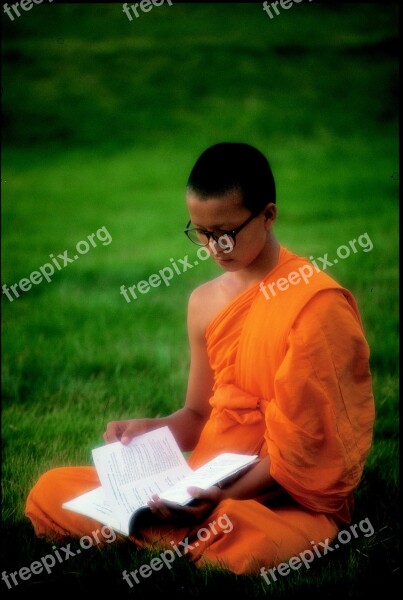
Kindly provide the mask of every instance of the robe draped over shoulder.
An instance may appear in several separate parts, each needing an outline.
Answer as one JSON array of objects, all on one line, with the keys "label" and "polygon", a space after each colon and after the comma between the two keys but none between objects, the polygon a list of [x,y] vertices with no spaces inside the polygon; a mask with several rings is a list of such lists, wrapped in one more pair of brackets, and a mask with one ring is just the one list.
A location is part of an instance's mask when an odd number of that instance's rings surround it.
[{"label": "robe draped over shoulder", "polygon": [[206,331],[206,340],[209,359],[215,374],[210,417],[189,462],[196,467],[219,452],[230,451],[270,455],[272,476],[297,502],[314,511],[332,513],[343,522],[351,518],[352,493],[359,483],[367,454],[371,445],[374,416],[374,405],[369,364],[369,352],[356,302],[352,294],[306,260],[281,247],[278,264],[263,281],[264,291],[259,285],[248,289],[228,305],[209,325]]}]

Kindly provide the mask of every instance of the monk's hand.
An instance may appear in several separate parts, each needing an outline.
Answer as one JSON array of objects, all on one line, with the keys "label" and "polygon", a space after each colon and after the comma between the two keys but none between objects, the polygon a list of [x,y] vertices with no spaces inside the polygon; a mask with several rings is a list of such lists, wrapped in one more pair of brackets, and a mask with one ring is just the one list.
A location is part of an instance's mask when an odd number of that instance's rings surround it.
[{"label": "monk's hand", "polygon": [[103,435],[103,438],[106,443],[110,443],[120,441],[127,446],[134,437],[150,430],[155,426],[153,423],[153,419],[130,419],[132,420],[113,421],[108,423],[105,431]]},{"label": "monk's hand", "polygon": [[215,508],[223,498],[223,492],[218,486],[212,486],[205,490],[195,487],[189,487],[187,491],[194,499],[191,504],[183,506],[173,502],[162,499],[157,495],[153,495],[151,499],[148,503],[152,513],[158,520],[181,525],[190,525],[199,522]]}]

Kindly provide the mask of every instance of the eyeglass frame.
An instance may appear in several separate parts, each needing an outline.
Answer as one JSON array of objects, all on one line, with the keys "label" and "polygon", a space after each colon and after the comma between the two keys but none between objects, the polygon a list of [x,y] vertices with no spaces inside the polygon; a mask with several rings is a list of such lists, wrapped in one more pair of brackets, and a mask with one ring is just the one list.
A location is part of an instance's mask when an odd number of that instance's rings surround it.
[{"label": "eyeglass frame", "polygon": [[[210,243],[210,238],[211,238],[220,245],[219,239],[223,237],[227,236],[231,238],[235,247],[236,241],[236,237],[241,230],[245,227],[255,218],[259,216],[261,212],[257,213],[252,213],[245,222],[236,228],[232,230],[222,230],[218,239],[213,235],[217,232],[211,231],[203,230],[199,228],[190,228],[191,220],[189,220],[184,231],[189,240],[196,245],[203,247],[207,247]],[[207,243],[203,244],[199,244],[191,239],[188,234],[189,231],[199,231],[201,235],[206,235],[207,239]]]}]

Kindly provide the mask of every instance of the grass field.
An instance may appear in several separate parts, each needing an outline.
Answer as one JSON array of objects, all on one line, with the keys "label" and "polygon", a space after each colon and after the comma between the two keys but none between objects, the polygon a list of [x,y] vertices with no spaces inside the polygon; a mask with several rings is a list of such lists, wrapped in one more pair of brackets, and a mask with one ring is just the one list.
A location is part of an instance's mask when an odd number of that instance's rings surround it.
[{"label": "grass field", "polygon": [[192,164],[205,147],[220,140],[246,141],[259,147],[270,158],[278,187],[277,237],[285,246],[308,257],[336,256],[336,248],[366,233],[374,244],[370,252],[358,251],[327,271],[356,296],[369,343],[377,413],[374,440],[361,486],[357,492],[355,521],[368,517],[376,532],[370,539],[360,538],[330,555],[268,587],[260,577],[241,577],[222,572],[199,571],[183,559],[130,590],[120,573],[150,561],[148,553],[113,545],[102,551],[93,549],[7,590],[10,597],[17,594],[102,591],[143,598],[171,591],[178,598],[201,598],[220,593],[239,598],[365,597],[369,590],[386,593],[397,576],[398,511],[398,189],[396,4],[297,4],[271,21],[259,4],[175,4],[156,7],[131,23],[121,11],[121,4],[50,4],[44,2],[12,21],[3,15],[2,283],[10,287],[65,250],[72,256],[77,243],[104,226],[111,236],[110,245],[99,243],[75,261],[12,301],[2,294],[2,570],[13,572],[49,553],[49,544],[35,537],[23,513],[27,493],[42,472],[54,466],[90,464],[91,449],[100,443],[108,420],[168,414],[182,405],[187,384],[188,352],[186,325],[187,298],[194,286],[220,273],[209,260],[128,304],[119,292],[121,284],[132,285],[187,255],[194,262],[195,250],[182,234],[187,218],[183,189]]}]

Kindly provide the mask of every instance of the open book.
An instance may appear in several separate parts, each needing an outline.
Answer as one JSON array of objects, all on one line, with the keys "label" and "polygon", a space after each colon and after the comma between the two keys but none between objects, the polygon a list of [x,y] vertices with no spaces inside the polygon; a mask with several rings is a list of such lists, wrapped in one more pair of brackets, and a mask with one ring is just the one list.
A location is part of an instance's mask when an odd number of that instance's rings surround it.
[{"label": "open book", "polygon": [[157,494],[160,498],[168,500],[184,506],[194,500],[187,492],[187,487],[194,486],[205,489],[220,482],[224,482],[239,473],[258,460],[258,456],[232,453],[222,453],[194,471],[187,463],[170,429],[166,426],[135,437],[127,446],[118,441],[92,450],[94,463],[102,485],[63,504],[64,508],[92,518],[125,535],[131,535],[135,518],[140,511],[150,510],[147,504],[153,494]]}]

